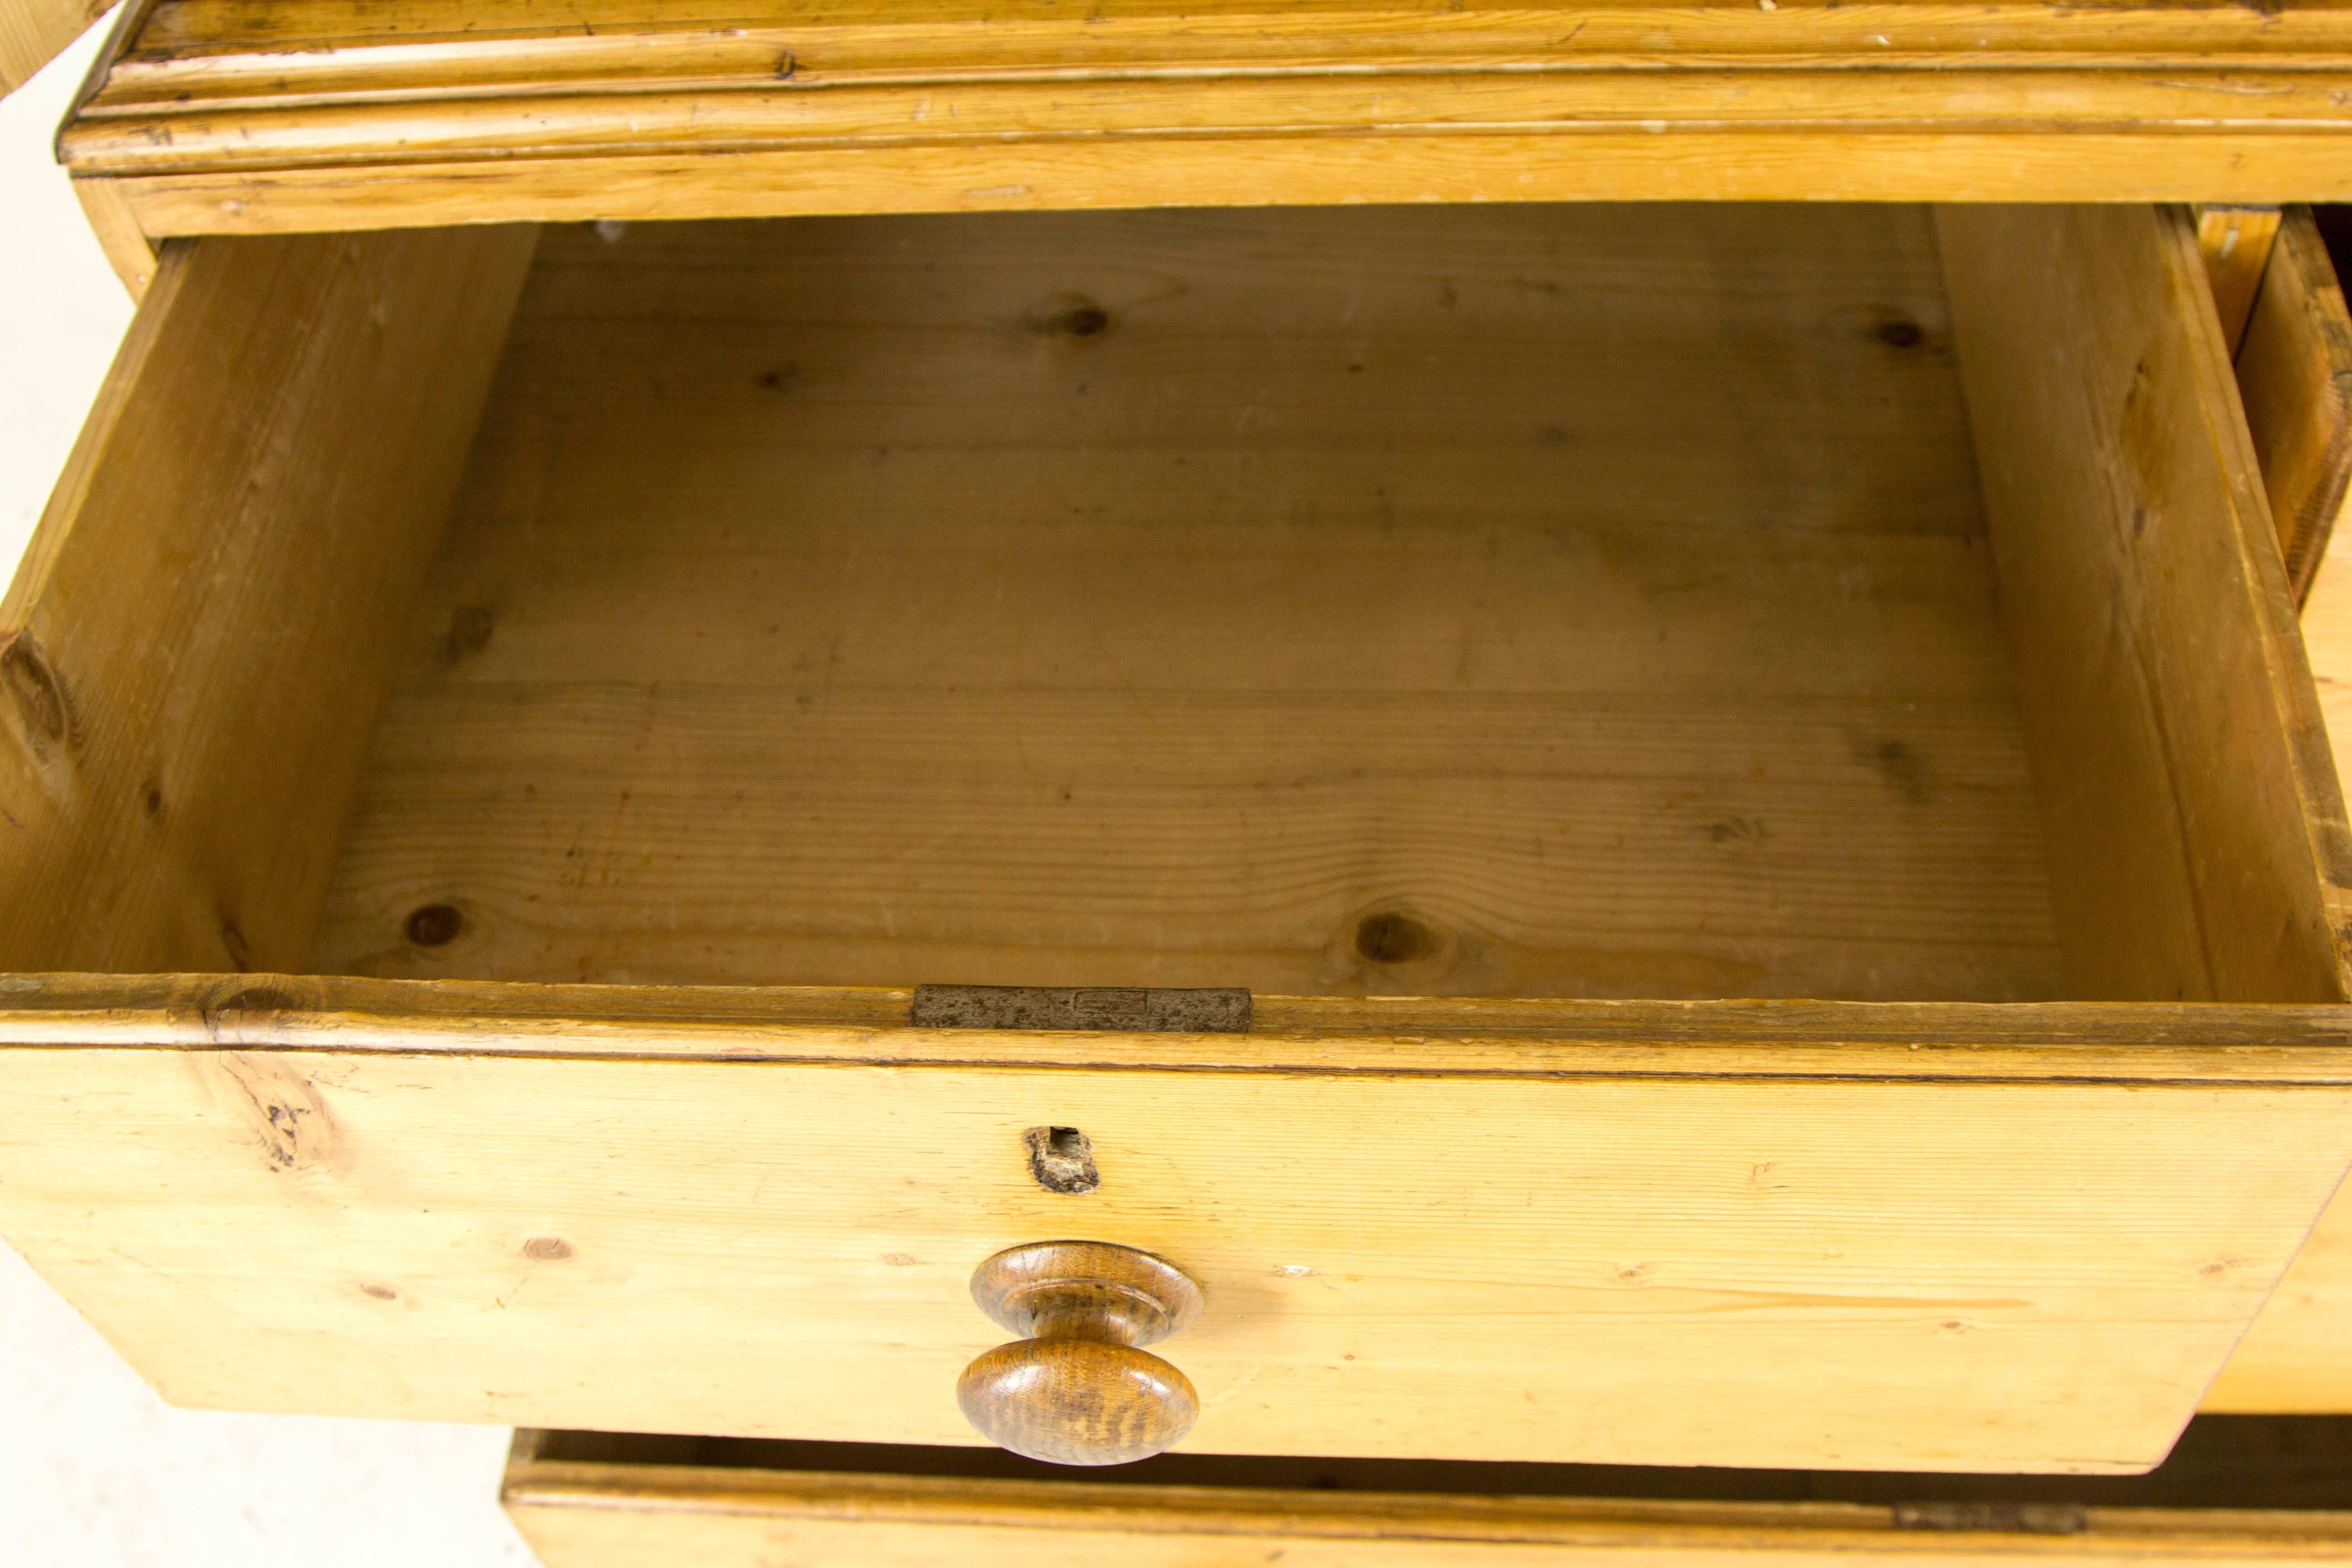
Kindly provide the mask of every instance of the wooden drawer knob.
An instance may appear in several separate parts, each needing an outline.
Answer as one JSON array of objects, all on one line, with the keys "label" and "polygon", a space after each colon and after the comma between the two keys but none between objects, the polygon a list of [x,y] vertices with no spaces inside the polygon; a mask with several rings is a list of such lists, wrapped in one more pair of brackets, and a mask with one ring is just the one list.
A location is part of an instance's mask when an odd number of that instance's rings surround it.
[{"label": "wooden drawer knob", "polygon": [[1024,1457],[1066,1465],[1109,1465],[1134,1461],[1161,1452],[1186,1435],[1199,1413],[1198,1394],[1179,1368],[1139,1348],[1175,1333],[1199,1314],[1201,1290],[1184,1273],[1160,1257],[1126,1247],[1089,1241],[1051,1241],[1012,1247],[983,1261],[972,1276],[972,1298],[994,1321],[1025,1339],[988,1351],[971,1363],[959,1381],[959,1404],[970,1423],[992,1442]]}]

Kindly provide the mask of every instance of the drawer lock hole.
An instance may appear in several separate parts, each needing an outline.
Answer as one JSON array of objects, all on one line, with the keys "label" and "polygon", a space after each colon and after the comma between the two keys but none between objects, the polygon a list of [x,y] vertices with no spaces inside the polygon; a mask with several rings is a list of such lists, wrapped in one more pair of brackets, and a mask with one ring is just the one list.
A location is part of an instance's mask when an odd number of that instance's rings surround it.
[{"label": "drawer lock hole", "polygon": [[1090,1140],[1080,1129],[1062,1125],[1028,1128],[1024,1134],[1031,1172],[1038,1184],[1052,1193],[1075,1195],[1095,1192],[1101,1183]]}]

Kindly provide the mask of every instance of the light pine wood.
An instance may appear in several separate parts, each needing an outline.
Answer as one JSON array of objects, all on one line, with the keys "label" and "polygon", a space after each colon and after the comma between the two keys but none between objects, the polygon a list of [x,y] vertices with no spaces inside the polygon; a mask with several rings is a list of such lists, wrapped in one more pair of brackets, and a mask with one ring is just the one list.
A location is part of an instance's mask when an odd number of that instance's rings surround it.
[{"label": "light pine wood", "polygon": [[104,254],[134,301],[143,299],[158,265],[155,244],[143,233],[117,182],[101,179],[77,179],[71,184]]},{"label": "light pine wood", "polygon": [[[2300,623],[2339,778],[2352,775],[2352,542],[2326,518],[2325,498],[2331,486],[2341,501],[2347,451],[2346,420],[2352,362],[2344,324],[2344,302],[2326,256],[2305,213],[2293,217],[2272,275],[2280,291],[2265,300],[2262,328],[2240,355],[2239,375],[2284,540],[2291,517],[2304,520],[2305,549],[2324,551],[2313,563]],[[2352,1199],[2339,1198],[2327,1211],[2209,1396],[2206,1408],[2227,1411],[2352,1412]]]},{"label": "light pine wood", "polygon": [[638,4],[553,18],[525,3],[228,5],[161,4],[63,134],[76,173],[139,175],[132,195],[151,233],[550,217],[696,216],[975,207],[1649,197],[2319,200],[2351,189],[2340,147],[2352,129],[2352,18],[2333,5],[2260,14],[2221,5],[2129,11],[2052,5],[1811,6],[1535,5],[1486,11],[1396,0],[1299,7],[1150,2],[1070,12],[1042,0],[992,6],[838,5],[779,21],[701,4]]},{"label": "light pine wood", "polygon": [[13,832],[0,860],[0,964],[9,969],[293,969],[304,963],[347,808],[390,673],[391,637],[418,590],[531,247],[529,231],[486,229],[382,237],[184,242],[174,246],[143,303],[0,610],[0,669],[10,699],[0,720],[0,806]]},{"label": "light pine wood", "polygon": [[1089,74],[1218,61],[1264,68],[1328,62],[1335,55],[1385,67],[1660,58],[1782,60],[1854,56],[1894,66],[2024,58],[2059,67],[2095,68],[2122,59],[2212,68],[2324,65],[2352,36],[2352,26],[2336,7],[2293,7],[2267,19],[2222,5],[2189,5],[2156,12],[2084,11],[2049,3],[1965,6],[1913,3],[1756,14],[1744,8],[1668,4],[1629,12],[1572,4],[1461,10],[1387,0],[1328,0],[1311,8],[1270,7],[1245,0],[1107,0],[1080,19],[1045,0],[837,1],[787,20],[747,18],[741,9],[707,0],[596,0],[552,19],[528,0],[404,0],[395,7],[336,0],[251,9],[195,0],[158,5],[117,83],[128,100],[251,97],[257,84],[286,82],[309,94],[456,81],[479,86],[512,81],[519,66],[543,79],[844,83],[870,78],[1044,65]]},{"label": "light pine wood", "polygon": [[2339,777],[2352,776],[2352,537],[2343,531],[2329,530],[2329,541],[2302,610],[2301,627],[2315,683]]},{"label": "light pine wood", "polygon": [[2104,1483],[1777,1472],[1695,1477],[1687,1471],[1467,1467],[1249,1458],[1165,1461],[1111,1478],[1058,1477],[935,1449],[728,1443],[583,1433],[519,1432],[502,1500],[548,1568],[635,1568],[682,1554],[719,1568],[766,1563],[925,1564],[946,1561],[1086,1561],[1178,1564],[1670,1563],[1990,1563],[2021,1562],[2212,1564],[2340,1561],[2352,1547],[2344,1489],[2320,1479],[2341,1452],[2340,1434],[2265,1424],[2197,1424],[2188,1433],[2190,1471]]},{"label": "light pine wood", "polygon": [[1788,1568],[1910,1563],[1984,1568],[2021,1562],[2148,1565],[2340,1562],[2352,1544],[2352,1521],[2247,1513],[2162,1537],[2168,1521],[2132,1521],[2088,1539],[1937,1534],[1909,1539],[1852,1523],[1845,1510],[1826,1508],[1797,1519],[1750,1520],[1736,1510],[1685,1508],[1669,1512],[1522,1505],[1506,1510],[1416,1502],[1389,1507],[1335,1504],[1314,1495],[1270,1497],[1252,1508],[1213,1497],[1213,1517],[1144,1503],[1090,1510],[1082,1523],[1062,1523],[1053,1498],[1003,1497],[936,1484],[868,1489],[827,1479],[804,1499],[786,1490],[730,1489],[683,1507],[666,1493],[608,1501],[577,1495],[600,1482],[534,1485],[508,1509],[546,1568],[635,1568],[680,1558],[725,1568],[788,1562],[814,1568],[921,1568],[959,1560],[1115,1562],[1134,1568],[1242,1568],[1277,1560],[1287,1568],[1409,1568],[1465,1563],[1563,1568],[1596,1563],[1670,1563],[1679,1568],[1746,1568],[1761,1552]]},{"label": "light pine wood", "polygon": [[[763,92],[635,91],[622,103],[610,94],[541,93],[526,98],[268,104],[241,110],[174,103],[110,113],[103,89],[61,133],[60,153],[78,175],[136,175],[352,165],[619,153],[644,155],[932,144],[962,149],[976,180],[985,179],[992,147],[1082,137],[1148,148],[1174,137],[1303,139],[1365,132],[1399,142],[1455,132],[1566,138],[1611,131],[1752,128],[1750,134],[1834,145],[1842,131],[1907,122],[1917,135],[1969,101],[1970,128],[2062,133],[2084,93],[2079,79],[2045,69],[1815,70],[1776,60],[1768,70],[1601,68],[1575,72],[1243,73],[1088,82],[1060,73],[828,85],[798,82]],[[2352,85],[2352,69],[2252,75],[2231,113],[2242,134],[2352,125],[2339,97]],[[2099,130],[2121,121],[2175,134],[2195,116],[2211,120],[2218,94],[2210,79],[2177,80],[2122,71],[2098,84]]]},{"label": "light pine wood", "polygon": [[[714,983],[1247,985],[1263,992],[2030,999],[2063,994],[2008,648],[1997,617],[1931,232],[1918,210],[1687,208],[938,218],[549,234],[338,867],[316,966],[398,975]],[[457,911],[449,940],[417,943],[408,922],[431,908]]]},{"label": "light pine wood", "polygon": [[79,1044],[162,1050],[256,1047],[490,1056],[559,1054],[704,1060],[1080,1068],[1105,1062],[1176,1070],[1414,1074],[1446,1071],[1540,1080],[1586,1071],[1667,1079],[1737,1077],[1769,1069],[1777,1077],[2017,1083],[2095,1079],[2145,1084],[2333,1088],[2352,1084],[2342,1007],[2154,1004],[1864,1004],[1786,1001],[1638,1002],[1542,999],[1258,996],[1249,1034],[965,1029],[910,1025],[915,992],[880,987],[665,987],[239,975],[16,975],[0,992],[7,1040],[45,1049]]},{"label": "light pine wood", "polygon": [[[499,1016],[493,986],[446,998],[432,985],[271,978],[12,981],[0,1054],[0,1188],[9,1239],[172,1400],[268,1410],[931,1443],[971,1441],[952,1398],[958,1372],[999,1338],[967,1294],[972,1267],[1004,1245],[1076,1230],[1160,1253],[1200,1281],[1207,1306],[1178,1342],[1202,1401],[1198,1450],[1969,1469],[2130,1470],[2158,1458],[2308,1227],[2352,1149],[2345,1047],[2283,1042],[2280,1028],[2342,1034],[2343,1009],[2140,1009],[2212,1040],[2252,1029],[2271,1047],[2132,1045],[2131,1010],[1551,1005],[1554,1043],[1506,1066],[1492,1049],[1291,1038],[1275,1008],[1252,1036],[1072,1036],[695,1022],[703,1008],[791,1015],[787,995],[518,991],[539,1021]],[[1047,1193],[1030,1176],[1023,1130],[1050,1121],[1090,1136],[1103,1184],[1079,1200]],[[2006,1079],[1973,1037],[2037,1027],[2046,1032]],[[105,1026],[117,1045],[52,1048],[58,1008]],[[1579,1015],[1667,1047],[1580,1051]],[[1929,1021],[1921,1039],[1845,1045],[1906,1018]],[[2074,1039],[2112,1066],[2103,1077],[2064,1068]],[[1691,1077],[1664,1075],[1689,1026]]]},{"label": "light pine wood", "polygon": [[2307,206],[2289,209],[2237,356],[2237,375],[2291,585],[2299,603],[2308,595],[2352,481],[2352,320],[2322,237]]},{"label": "light pine wood", "polygon": [[[955,1443],[955,1374],[997,1338],[963,1291],[974,1264],[1007,1245],[1074,1233],[1160,1251],[1202,1280],[1209,1310],[1182,1343],[1206,1448],[1937,1468],[2131,1469],[2163,1452],[2352,1158],[2352,1068],[2321,939],[2293,923],[2268,951],[2241,912],[2315,906],[2329,802],[2275,758],[2310,700],[2267,612],[2133,589],[2173,746],[2124,746],[2095,784],[2127,808],[2170,789],[2192,806],[2150,859],[2061,872],[2204,945],[2216,1006],[1930,1005],[2065,989],[2011,650],[2053,634],[1996,615],[1967,428],[1995,463],[2032,460],[2038,436],[1962,407],[1940,266],[1920,212],[1657,210],[807,224],[553,237],[499,355],[529,239],[485,232],[175,246],[7,609],[21,636],[0,659],[20,768],[5,961],[213,973],[0,978],[0,1229],[173,1397],[253,1408]],[[2025,386],[2111,374],[2120,336],[2146,352],[2157,415],[2120,447],[2163,487],[2166,567],[2285,595],[2210,307],[2185,216],[2047,215],[2113,247],[2122,302],[2025,355],[2054,240],[1961,258]],[[907,990],[670,990],[679,979],[1179,980],[1261,985],[1250,1035],[1015,1034],[907,1027]],[[1450,1000],[1444,990],[1901,997],[1895,1004]],[[1076,1197],[1035,1182],[1029,1131],[1081,1129],[1100,1185]],[[227,973],[241,964],[484,976],[418,983]],[[2243,808],[2182,761],[2194,743],[2255,778]],[[2222,734],[2210,713],[2250,679],[2271,683],[2253,725]],[[1433,1424],[1398,1419],[1434,1379],[1476,1391]],[[489,979],[575,974],[635,985],[517,988]],[[2043,739],[2039,762],[2072,789],[2082,758]],[[2168,969],[2089,994],[2174,995]]]},{"label": "light pine wood", "polygon": [[125,195],[148,234],[307,232],[460,223],[1182,206],[1691,200],[1754,201],[2182,201],[2228,195],[2244,201],[2352,201],[2352,164],[2337,134],[2268,129],[2251,143],[2079,130],[2046,135],[1939,131],[1931,135],[1864,130],[1785,140],[1748,132],[1633,129],[1563,135],[1458,132],[1391,140],[1363,136],[1172,138],[1143,144],[1080,140],[969,147],[892,146],[674,156],[509,157],[478,163],[412,163],[125,177]]},{"label": "light pine wood", "polygon": [[2197,208],[2198,236],[2225,342],[2234,354],[2242,340],[2275,242],[2281,221],[2281,209],[2275,206],[2214,205]]},{"label": "light pine wood", "polygon": [[2069,995],[2335,1000],[2347,994],[2337,932],[2352,843],[2232,374],[2189,218],[2179,208],[1941,207],[1938,221],[2004,610],[2014,639]]},{"label": "light pine wood", "polygon": [[2340,1194],[2323,1215],[2274,1293],[2202,1403],[2202,1409],[2218,1412],[2352,1413],[2352,1355],[2347,1349],[2347,1325],[2352,1325],[2352,1203]]},{"label": "light pine wood", "polygon": [[0,97],[16,90],[110,9],[112,0],[0,0]]}]

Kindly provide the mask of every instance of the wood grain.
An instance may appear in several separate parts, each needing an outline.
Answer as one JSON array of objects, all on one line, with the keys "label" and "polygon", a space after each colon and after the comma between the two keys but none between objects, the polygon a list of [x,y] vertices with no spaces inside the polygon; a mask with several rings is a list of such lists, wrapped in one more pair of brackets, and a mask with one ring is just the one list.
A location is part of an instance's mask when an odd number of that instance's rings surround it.
[{"label": "wood grain", "polygon": [[[2330,489],[2341,501],[2347,453],[2346,421],[2351,368],[2341,292],[2306,212],[2294,216],[2273,272],[2279,290],[2261,312],[2263,327],[2240,355],[2239,376],[2284,542],[2301,532],[2300,554],[2310,563],[2301,625],[2338,776],[2352,776],[2352,544],[2326,516]],[[2332,1204],[2207,1399],[2207,1408],[2229,1411],[2352,1412],[2352,1199]]]},{"label": "wood grain", "polygon": [[1827,135],[1782,136],[1690,128],[1664,134],[1646,129],[1545,135],[1462,133],[1415,138],[1189,138],[1113,145],[1086,140],[991,146],[981,159],[967,148],[879,147],[840,154],[822,149],[700,155],[524,158],[125,177],[125,195],[148,234],[316,232],[457,223],[1180,206],[1688,200],[1757,201],[2352,201],[2352,166],[2336,134],[2272,129],[2246,141],[2077,129],[2046,134],[1856,130]]},{"label": "wood grain", "polygon": [[[1262,992],[2032,999],[2060,994],[2044,875],[1930,235],[1917,210],[1510,209],[1493,212],[1183,214],[729,226],[551,235],[524,303],[345,847],[314,963],[322,970],[431,976],[719,983],[1244,985]],[[408,929],[424,909],[456,911],[429,945]]]},{"label": "wood grain", "polygon": [[2327,251],[2308,207],[2289,208],[2237,358],[2237,377],[2273,516],[2289,583],[2299,604],[2307,598],[2352,482],[2352,319]]},{"label": "wood grain", "polygon": [[310,93],[383,90],[424,80],[491,84],[573,75],[606,79],[807,82],[1046,66],[1102,74],[1219,61],[1260,68],[1330,63],[1492,66],[1504,61],[1779,59],[1862,57],[1899,65],[1977,58],[2088,68],[2127,58],[2173,68],[2325,65],[2352,35],[2339,8],[2305,5],[2267,18],[2222,5],[2188,5],[2158,11],[2086,10],[2052,4],[1954,5],[1902,3],[1760,13],[1739,6],[1668,4],[1630,10],[1540,4],[1462,9],[1388,0],[1322,0],[1311,6],[1272,7],[1248,0],[1108,0],[1078,19],[1047,0],[928,0],[920,5],[834,0],[777,22],[710,0],[593,0],[552,20],[528,0],[405,0],[397,6],[315,0],[256,8],[203,0],[165,0],[142,34],[117,82],[124,100],[252,96],[257,83],[289,83]]},{"label": "wood grain", "polygon": [[[2317,198],[2340,188],[2348,20],[2333,5],[2248,16],[2223,5],[2123,11],[2051,5],[1800,6],[1533,5],[1467,11],[1434,4],[1110,5],[1076,16],[1050,5],[804,7],[784,22],[694,5],[642,5],[553,20],[525,4],[222,6],[194,1],[160,5],[62,139],[76,172],[149,175],[310,166],[331,181],[444,161],[396,221],[415,223],[436,200],[498,216],[654,216],[626,187],[659,177],[677,215],[961,205],[950,192],[1025,188],[1020,205],[1419,199],[1447,179],[1487,199],[1566,199],[1580,166],[1584,196],[2110,197]],[[291,206],[316,181],[233,178],[220,188],[247,214]],[[619,205],[584,215],[548,205],[568,174]],[[916,142],[943,155],[918,180],[902,156]],[[604,149],[593,170],[554,166]]]},{"label": "wood grain", "polygon": [[1142,1568],[1217,1568],[1276,1561],[1307,1568],[1408,1568],[1465,1562],[1543,1568],[1614,1562],[1732,1568],[1762,1553],[1791,1568],[1909,1562],[1982,1568],[2020,1562],[2172,1565],[2340,1561],[2352,1537],[2352,1517],[2242,1511],[2215,1520],[2102,1515],[2084,1536],[1895,1532],[1875,1526],[1886,1510],[1793,1505],[1740,1510],[1690,1504],[1654,1508],[1516,1501],[1502,1508],[1429,1500],[1329,1499],[1312,1493],[1230,1496],[1065,1499],[1045,1483],[908,1481],[885,1484],[833,1476],[761,1487],[714,1476],[709,1494],[681,1498],[667,1486],[637,1493],[604,1491],[631,1484],[587,1467],[517,1488],[507,1508],[546,1568],[631,1568],[675,1552],[719,1568],[787,1562],[816,1568],[918,1568],[957,1558],[1033,1560],[1090,1556]]},{"label": "wood grain", "polygon": [[1927,1004],[1259,996],[1250,1034],[947,1029],[910,1023],[911,991],[880,988],[608,986],[267,975],[15,975],[0,993],[5,1039],[25,1047],[389,1052],[592,1059],[640,1058],[870,1067],[1130,1068],[1392,1077],[1456,1074],[1542,1079],[1592,1076],[1802,1079],[2338,1087],[2352,1084],[2352,1016],[2339,1006],[2094,1004]]},{"label": "wood grain", "polygon": [[2198,236],[2225,342],[2234,354],[2240,343],[2272,254],[2281,221],[2281,210],[2274,206],[2209,205],[2196,209]]},{"label": "wood grain", "polygon": [[[2190,1474],[2179,1456],[2149,1478],[2095,1480],[1685,1470],[1175,1458],[1104,1478],[1056,1477],[955,1450],[654,1438],[595,1433],[520,1433],[502,1492],[509,1511],[550,1568],[630,1568],[682,1544],[718,1568],[758,1563],[929,1563],[948,1557],[1078,1558],[1158,1563],[1735,1563],[1757,1559],[1801,1563],[2065,1562],[2220,1563],[2340,1560],[2352,1530],[2341,1487],[2318,1479],[2342,1444],[2288,1423],[2198,1422],[2185,1435]],[[2234,1463],[2210,1464],[2210,1449],[2235,1448]]]},{"label": "wood grain", "polygon": [[2203,1401],[2201,1408],[2218,1412],[2305,1413],[2352,1413],[2352,1357],[2346,1352],[2347,1323],[2352,1323],[2352,1202],[2340,1197],[2327,1207],[2269,1301]]},{"label": "wood grain", "polygon": [[72,189],[105,255],[134,301],[143,299],[159,263],[155,246],[142,229],[117,182],[100,179],[79,179],[72,181]]},{"label": "wood grain", "polygon": [[2179,209],[2054,207],[1939,208],[1938,219],[2004,610],[2016,647],[2069,995],[2335,1000],[2347,994],[2336,928],[2352,848],[2277,545],[2190,222]]},{"label": "wood grain", "polygon": [[16,90],[91,26],[110,8],[113,0],[0,0],[0,97]]},{"label": "wood grain", "polygon": [[971,1299],[994,1322],[1023,1338],[984,1352],[964,1370],[958,1384],[958,1405],[976,1430],[1005,1449],[1040,1461],[1079,1466],[1125,1465],[1166,1450],[1185,1436],[1199,1415],[1199,1395],[1181,1369],[1140,1348],[1182,1331],[1200,1313],[1202,1300],[1196,1283],[1166,1260],[1125,1246],[1079,1240],[1022,1243],[982,1261],[971,1278]]},{"label": "wood grain", "polygon": [[[1305,75],[1288,72],[1087,83],[1059,72],[1009,79],[921,80],[723,93],[637,90],[620,102],[610,93],[560,91],[518,96],[268,105],[261,113],[173,104],[130,114],[105,113],[102,91],[60,134],[60,154],[77,175],[134,175],[582,155],[601,152],[648,155],[782,151],[803,145],[852,155],[859,150],[927,145],[962,150],[979,183],[994,147],[1077,139],[1146,146],[1173,139],[1370,135],[1391,143],[1461,133],[1570,138],[1611,131],[1700,129],[1829,141],[1843,132],[1902,128],[1916,135],[1947,120],[1980,133],[2063,133],[2085,94],[2079,75],[2045,69],[1814,69],[1781,62],[1768,70],[1638,66],[1611,70]],[[2243,137],[2352,125],[2343,101],[2352,72],[2305,69],[2247,80],[2195,71],[2187,79],[2123,71],[2098,82],[2095,131],[2124,122],[2151,135],[2204,125]]]},{"label": "wood grain", "polygon": [[391,670],[389,637],[420,586],[532,244],[530,232],[491,229],[369,237],[184,242],[173,247],[134,323],[0,610],[8,702],[0,737],[0,807],[11,832],[0,852],[0,963],[11,969],[295,969],[304,965],[345,814]]},{"label": "wood grain", "polygon": [[[198,1047],[0,1050],[0,1187],[9,1240],[174,1403],[254,1409],[927,1443],[969,1441],[952,1396],[958,1372],[997,1335],[965,1294],[971,1267],[1007,1243],[1075,1229],[1160,1252],[1201,1280],[1208,1309],[1181,1343],[1203,1410],[1191,1442],[1203,1450],[1965,1469],[2133,1470],[2158,1459],[2299,1242],[2352,1151],[2343,1088],[1581,1076],[1059,1068],[265,1049]],[[1051,1194],[1031,1179],[1021,1132],[1047,1121],[1089,1134],[1104,1182],[1084,1199]],[[1419,1397],[1434,1380],[1458,1391],[1440,1406]]]}]

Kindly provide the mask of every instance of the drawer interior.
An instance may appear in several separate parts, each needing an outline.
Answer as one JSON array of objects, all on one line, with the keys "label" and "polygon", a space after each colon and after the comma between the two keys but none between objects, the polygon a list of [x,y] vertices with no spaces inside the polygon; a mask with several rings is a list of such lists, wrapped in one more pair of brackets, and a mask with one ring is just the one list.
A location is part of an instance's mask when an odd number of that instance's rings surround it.
[{"label": "drawer interior", "polygon": [[[2181,298],[2135,298],[2143,363],[1983,322],[2036,264],[1980,243],[1959,277],[1931,208],[1722,204],[996,215],[554,226],[513,252],[461,343],[472,376],[432,376],[435,480],[409,455],[370,481],[411,497],[342,563],[293,566],[297,588],[366,595],[347,679],[286,714],[275,754],[208,788],[248,791],[266,766],[283,802],[233,836],[182,815],[185,885],[127,868],[89,910],[116,916],[99,951],[61,935],[11,965],[648,984],[1229,985],[1272,994],[1911,1000],[2329,1000],[2342,992],[2313,857],[2341,851],[2332,785],[2293,775],[2300,669],[2255,625],[2276,563],[2245,561],[2224,503],[2162,471],[2226,388],[2157,389],[2205,327]],[[2117,447],[2021,448],[2063,438],[2011,407],[2021,374],[2091,382]],[[2170,687],[2177,659],[2203,659],[2270,707],[2231,763],[2257,784],[2215,794],[2216,694]],[[196,623],[265,643],[284,604],[216,561]],[[169,738],[119,781],[129,830],[186,811]],[[257,525],[298,541],[359,488],[340,473]],[[25,639],[22,689],[79,715],[84,681]],[[2217,612],[2159,602],[2214,549],[2231,556]],[[181,739],[216,752],[240,743],[218,691]],[[260,269],[252,251],[364,242],[203,241],[213,266]],[[122,936],[122,901],[163,898],[168,941]],[[1988,455],[2017,500],[1989,508]]]},{"label": "drawer interior", "polygon": [[339,856],[310,964],[337,973],[658,983],[1239,985],[1271,994],[2039,1000],[2066,994],[2012,650],[2000,622],[1934,226],[1926,208],[1548,207],[929,217],[554,227],[544,232]]}]

